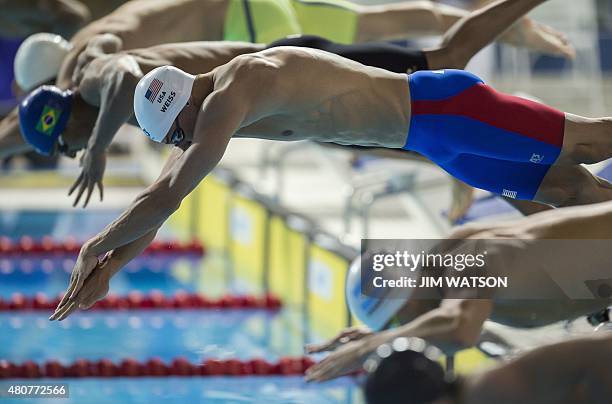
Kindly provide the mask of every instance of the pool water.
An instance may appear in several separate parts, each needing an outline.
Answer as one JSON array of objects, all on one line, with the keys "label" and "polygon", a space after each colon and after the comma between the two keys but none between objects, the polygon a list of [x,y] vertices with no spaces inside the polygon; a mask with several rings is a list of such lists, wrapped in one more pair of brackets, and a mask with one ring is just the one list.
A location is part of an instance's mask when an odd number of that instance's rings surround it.
[{"label": "pool water", "polygon": [[[88,311],[77,313],[62,322],[48,322],[48,312],[0,312],[0,358],[17,362],[32,360],[39,362],[54,359],[67,363],[79,359],[97,360],[106,358],[116,361],[131,357],[142,362],[155,356],[167,362],[181,355],[195,363],[208,359],[242,359],[263,358],[273,361],[282,356],[301,356],[303,345],[308,339],[302,312],[287,307],[277,312],[251,309],[231,310],[179,310]],[[111,403],[203,402],[208,403],[347,403],[362,402],[356,382],[351,377],[321,384],[307,384],[301,377],[256,376],[252,377],[194,377],[61,379],[69,385],[70,399],[14,399],[16,403],[36,402]],[[215,295],[240,290],[231,281],[206,259],[183,256],[149,256],[138,258],[111,281],[111,293],[126,294],[131,291],[147,292],[157,289],[168,295],[181,290]],[[16,239],[24,235],[36,238],[49,234],[59,241],[69,236],[84,240],[101,229],[119,213],[111,211],[94,212],[71,211],[67,212],[0,212],[0,234]],[[0,258],[0,297],[5,299],[16,293],[32,296],[40,291],[52,297],[63,291],[67,286],[74,258],[43,258],[42,257]],[[171,231],[165,230],[160,237],[172,239]]]}]

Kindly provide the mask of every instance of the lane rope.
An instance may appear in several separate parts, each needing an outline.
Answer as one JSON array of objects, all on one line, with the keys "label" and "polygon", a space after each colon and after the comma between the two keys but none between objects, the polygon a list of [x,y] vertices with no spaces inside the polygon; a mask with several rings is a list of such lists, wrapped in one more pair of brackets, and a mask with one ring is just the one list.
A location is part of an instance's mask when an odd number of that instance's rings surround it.
[{"label": "lane rope", "polygon": [[178,357],[169,362],[165,362],[158,358],[152,358],[142,362],[129,358],[117,362],[107,359],[95,361],[80,359],[65,365],[56,360],[49,360],[39,364],[33,361],[18,363],[6,360],[0,360],[0,379],[23,378],[31,379],[46,378],[76,378],[99,377],[111,378],[120,377],[156,377],[179,376],[187,377],[200,376],[268,376],[272,375],[287,376],[303,375],[307,369],[315,363],[310,357],[282,357],[276,361],[272,362],[259,358],[248,360],[228,359],[222,360],[208,359],[200,363],[193,363],[183,357]]},{"label": "lane rope", "polygon": [[[30,255],[77,255],[83,245],[74,239],[67,239],[62,241],[58,241],[48,236],[36,240],[28,236],[21,237],[17,242],[7,237],[1,235],[0,240],[0,256],[21,256],[25,254]],[[205,255],[205,249],[201,241],[194,239],[192,241],[183,243],[178,241],[153,241],[142,254],[146,255],[157,254],[190,254],[200,256]]]},{"label": "lane rope", "polygon": [[[70,275],[76,263],[76,256],[60,256],[36,255],[21,257],[16,256],[10,257],[0,255],[0,276],[5,275],[25,275],[44,276],[58,272],[64,272]],[[128,263],[123,267],[122,272],[131,273],[135,273],[139,272],[155,274],[160,273],[166,273],[171,271],[176,262],[183,262],[188,261],[194,268],[194,270],[200,270],[199,261],[203,257],[194,255],[166,254],[158,254],[153,256],[149,255],[144,255],[137,257]]]},{"label": "lane rope", "polygon": [[[255,309],[278,310],[283,304],[279,298],[271,294],[261,296],[245,295],[225,295],[218,298],[210,298],[198,293],[191,293],[180,291],[168,296],[158,291],[153,291],[149,293],[131,292],[124,296],[110,294],[105,298],[96,303],[90,310],[127,310],[160,309],[182,310],[187,309]],[[53,310],[59,304],[62,295],[49,299],[43,292],[31,297],[27,297],[20,293],[14,293],[10,299],[0,299],[0,311],[20,311]]]}]

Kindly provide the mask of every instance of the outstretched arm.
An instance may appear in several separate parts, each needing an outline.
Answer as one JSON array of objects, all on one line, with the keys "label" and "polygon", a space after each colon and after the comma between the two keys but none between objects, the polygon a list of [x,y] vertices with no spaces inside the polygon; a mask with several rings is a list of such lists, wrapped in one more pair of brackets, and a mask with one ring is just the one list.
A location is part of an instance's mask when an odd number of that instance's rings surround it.
[{"label": "outstretched arm", "polygon": [[67,294],[67,304],[76,304],[75,300],[82,288],[84,283],[98,263],[98,257],[146,236],[161,226],[168,217],[179,208],[181,202],[218,163],[222,157],[230,139],[243,123],[247,110],[247,103],[241,102],[244,98],[244,93],[232,95],[232,90],[224,89],[215,91],[207,97],[199,113],[192,145],[179,155],[166,173],[140,194],[127,210],[100,233],[84,244],[77,259]]},{"label": "outstretched arm", "polygon": [[119,43],[115,36],[106,34],[94,38],[86,50],[79,58],[79,65],[83,68],[76,71],[74,79],[79,88],[80,94],[87,103],[99,106],[99,112],[85,152],[81,158],[82,172],[68,194],[78,190],[74,204],[77,205],[82,195],[86,195],[84,205],[86,206],[97,184],[102,198],[102,181],[105,164],[105,152],[117,132],[123,124],[129,122],[133,115],[133,95],[135,87],[142,76],[157,67],[167,65],[173,65],[188,72],[208,71],[228,62],[236,56],[261,50],[262,46],[245,43],[211,42],[205,41],[170,44],[156,46],[131,52],[113,53]]},{"label": "outstretched arm", "polygon": [[[103,197],[103,186],[102,181],[106,163],[106,151],[120,127],[129,120],[132,115],[133,94],[138,81],[142,76],[142,72],[133,58],[127,55],[119,57],[112,57],[115,62],[112,66],[108,64],[101,67],[102,73],[102,80],[98,77],[89,82],[87,78],[80,82],[80,89],[82,96],[86,97],[90,86],[102,87],[91,92],[100,92],[100,99],[99,112],[85,151],[81,158],[82,171],[69,191],[69,195],[78,189],[74,203],[75,207],[86,190],[87,192],[83,206],[87,206],[95,186],[99,189],[101,201]],[[99,59],[90,63],[94,64],[105,59]],[[110,70],[111,74],[104,74]],[[90,66],[95,69],[96,65]]]},{"label": "outstretched arm", "polygon": [[400,327],[376,333],[342,345],[320,362],[308,369],[306,376],[306,381],[323,381],[335,378],[360,369],[366,358],[382,344],[390,342],[399,337],[418,337],[423,338],[451,353],[475,344],[480,334],[484,322],[491,312],[493,303],[489,300],[450,299],[442,301],[440,306],[421,315],[412,321]]},{"label": "outstretched arm", "polygon": [[[76,275],[74,271],[71,280],[71,284],[67,292],[58,305],[50,320],[63,320],[78,308],[84,309],[88,309],[97,301],[105,297],[108,292],[110,279],[118,272],[129,262],[140,254],[151,242],[155,237],[160,227],[156,227],[147,233],[131,242],[108,252],[99,263],[97,257],[89,259],[89,265],[93,266],[92,272],[85,281],[81,290],[71,300],[72,288],[72,283]],[[182,152],[179,148],[175,148],[170,155],[161,171],[160,175],[158,179],[166,175],[173,166]],[[82,261],[84,264],[88,262],[87,258],[86,260]]]}]

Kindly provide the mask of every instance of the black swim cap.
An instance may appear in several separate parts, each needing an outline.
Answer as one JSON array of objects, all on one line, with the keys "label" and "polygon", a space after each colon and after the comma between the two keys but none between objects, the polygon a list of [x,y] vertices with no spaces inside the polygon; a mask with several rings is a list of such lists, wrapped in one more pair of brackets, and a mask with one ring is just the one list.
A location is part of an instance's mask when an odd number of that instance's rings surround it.
[{"label": "black swim cap", "polygon": [[426,344],[423,340],[415,338],[398,338],[391,344],[386,344],[378,348],[375,355],[366,362],[365,367],[370,371],[364,386],[366,401],[370,404],[423,404],[432,402],[445,396],[450,392],[452,385],[446,378],[445,372],[437,359],[443,354],[436,348]]}]

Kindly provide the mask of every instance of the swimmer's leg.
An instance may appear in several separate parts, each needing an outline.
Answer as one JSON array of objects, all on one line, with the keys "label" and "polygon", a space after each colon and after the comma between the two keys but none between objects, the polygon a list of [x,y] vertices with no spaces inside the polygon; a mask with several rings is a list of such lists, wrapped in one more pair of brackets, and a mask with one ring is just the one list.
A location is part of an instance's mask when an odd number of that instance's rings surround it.
[{"label": "swimmer's leg", "polygon": [[[357,13],[357,23],[354,41],[359,42],[415,37],[420,35],[443,34],[459,21],[470,16],[470,11],[446,5],[425,1],[405,1],[388,4],[367,6],[354,6],[353,11]],[[537,23],[527,18],[521,20],[518,24],[512,25],[511,23],[532,8],[544,2],[544,0],[499,0],[475,13],[487,13],[495,6],[512,16],[510,23],[503,21],[499,24],[505,28],[496,34],[502,42],[554,55],[571,58],[575,56],[575,51],[562,34],[549,27]],[[476,36],[472,36],[465,42],[469,42],[474,40],[481,41],[479,35],[486,38],[485,44],[491,41],[488,29],[499,29],[499,27],[492,28],[487,26],[483,18],[479,18],[477,27],[483,26],[482,32],[476,32]],[[442,65],[441,68],[449,68],[453,66]],[[482,43],[475,46],[482,49]],[[518,12],[519,8],[526,11]]]},{"label": "swimmer's leg", "polygon": [[353,10],[357,12],[357,24],[355,36],[355,42],[363,42],[381,40],[416,37],[418,36],[442,34],[456,22],[467,15],[469,11],[446,5],[436,4],[430,1],[404,1],[402,2],[372,6],[358,6]]},{"label": "swimmer's leg", "polygon": [[548,210],[554,209],[547,204],[526,200],[520,200],[503,197],[503,199],[521,213],[522,215],[527,216],[531,215]]},{"label": "swimmer's leg", "polygon": [[426,50],[426,56],[431,70],[447,68],[463,69],[474,55],[497,38],[521,17],[544,1],[500,1],[496,1],[471,13],[458,21],[447,30],[443,37],[440,45],[436,48]]},{"label": "swimmer's leg", "polygon": [[543,203],[559,207],[597,203],[612,200],[612,184],[604,179],[591,174],[588,170],[579,165],[566,166],[552,165],[543,179],[534,197],[534,200]]},{"label": "swimmer's leg", "polygon": [[563,144],[560,154],[555,164],[560,165],[591,164],[605,160],[612,157],[612,118],[600,118],[596,119],[577,116],[566,112],[565,117],[565,122]]},{"label": "swimmer's leg", "polygon": [[308,35],[301,35],[284,38],[271,43],[266,47],[269,48],[284,46],[291,46],[304,47],[323,50],[363,64],[369,66],[381,68],[390,71],[398,73],[409,73],[420,70],[428,70],[427,60],[423,51],[396,45],[390,43],[378,42],[359,44],[345,44],[334,42],[318,36]]},{"label": "swimmer's leg", "polygon": [[[590,172],[580,165],[566,166],[507,161],[469,154],[461,154],[440,164],[447,172],[472,186],[489,191],[507,198],[526,201],[532,201],[556,207],[561,207],[597,203],[612,200],[612,184],[601,178],[594,176]],[[538,210],[521,203],[517,204],[511,203],[525,214],[534,213]],[[521,208],[528,208],[526,213]]]}]

